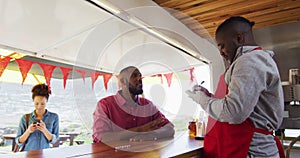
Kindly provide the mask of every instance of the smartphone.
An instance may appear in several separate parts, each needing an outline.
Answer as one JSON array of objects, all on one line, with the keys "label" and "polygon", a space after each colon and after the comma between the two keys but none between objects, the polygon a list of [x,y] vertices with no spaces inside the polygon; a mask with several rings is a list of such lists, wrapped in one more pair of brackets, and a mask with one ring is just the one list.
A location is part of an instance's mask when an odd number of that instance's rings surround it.
[{"label": "smartphone", "polygon": [[40,123],[40,119],[35,119],[33,123],[34,124]]}]

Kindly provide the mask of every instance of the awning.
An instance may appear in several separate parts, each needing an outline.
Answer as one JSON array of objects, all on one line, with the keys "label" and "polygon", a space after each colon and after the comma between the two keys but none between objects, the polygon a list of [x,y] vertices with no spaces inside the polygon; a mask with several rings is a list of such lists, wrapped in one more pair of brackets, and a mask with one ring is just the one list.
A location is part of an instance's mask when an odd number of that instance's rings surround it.
[{"label": "awning", "polygon": [[[222,67],[223,63],[216,48],[212,42],[203,39],[192,32],[181,23],[170,15],[164,10],[151,1],[136,1],[124,0],[120,1],[114,0],[106,1],[104,0],[100,2],[108,2],[112,6],[121,10],[119,16],[112,15],[105,10],[94,6],[84,0],[42,0],[38,1],[32,0],[2,0],[0,3],[0,47],[25,54],[31,60],[46,61],[68,65],[84,69],[110,73],[116,73],[122,68],[128,65],[133,65],[139,67],[144,75],[148,75],[179,71],[203,64],[208,64],[199,59],[207,59],[209,65],[213,62],[212,69],[212,78],[216,78],[223,70],[216,67]],[[153,27],[157,32],[147,32],[139,23],[132,25],[140,20],[144,26]],[[164,41],[157,36],[162,36],[167,37],[170,41]],[[171,41],[177,43],[177,47],[173,45]],[[186,54],[186,50],[192,55]],[[152,35],[158,33],[156,36]]]}]

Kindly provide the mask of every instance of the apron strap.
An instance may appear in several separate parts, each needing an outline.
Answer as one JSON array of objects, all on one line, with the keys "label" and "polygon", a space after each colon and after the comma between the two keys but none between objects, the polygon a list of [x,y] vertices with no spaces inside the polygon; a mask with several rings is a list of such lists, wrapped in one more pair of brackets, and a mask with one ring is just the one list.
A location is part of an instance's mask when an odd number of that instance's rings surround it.
[{"label": "apron strap", "polygon": [[261,133],[267,135],[271,134],[272,136],[273,134],[273,132],[272,132],[258,128],[254,128],[254,132]]},{"label": "apron strap", "polygon": [[280,158],[285,158],[284,150],[282,145],[278,137],[274,136],[273,133],[274,132],[272,132],[258,128],[254,128],[254,131],[259,133],[266,134],[266,135],[271,134],[274,138],[276,142],[277,147],[279,152]]},{"label": "apron strap", "polygon": [[282,145],[278,137],[274,136],[274,138],[276,142],[279,152],[280,158],[285,158],[284,150]]}]

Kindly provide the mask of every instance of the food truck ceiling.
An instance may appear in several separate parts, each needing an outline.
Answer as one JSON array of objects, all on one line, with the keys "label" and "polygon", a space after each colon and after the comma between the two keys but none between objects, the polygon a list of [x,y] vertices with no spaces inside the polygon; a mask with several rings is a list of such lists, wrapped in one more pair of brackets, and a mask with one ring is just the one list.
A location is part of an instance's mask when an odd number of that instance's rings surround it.
[{"label": "food truck ceiling", "polygon": [[[39,1],[31,0],[4,0],[0,2],[1,11],[0,18],[0,45],[2,48],[9,49],[34,57],[52,61],[99,71],[114,73],[118,72],[120,68],[129,65],[140,66],[143,74],[148,75],[173,71],[179,71],[202,64],[213,63],[213,67],[224,67],[222,60],[213,42],[209,41],[198,36],[152,1],[135,1],[125,0],[121,2],[113,0],[100,2],[107,2],[116,6],[121,12],[120,16],[127,15],[122,20],[103,9],[100,9],[84,0],[79,0],[75,1],[71,0],[43,0]],[[213,78],[216,77],[224,70],[215,68]],[[152,27],[148,32],[144,30],[145,28],[137,27],[141,23],[147,25],[146,29]]]},{"label": "food truck ceiling", "polygon": [[198,26],[198,23],[202,24],[206,30],[208,30],[209,34],[214,37],[215,35],[215,31],[220,24],[226,19],[232,16],[237,15],[242,16],[255,22],[254,29],[263,28],[283,24],[294,22],[298,22],[300,17],[300,1],[296,0],[231,0],[225,0],[221,1],[213,0],[153,0],[158,4],[163,7],[167,8],[171,15],[172,15],[181,21],[186,25],[192,30],[201,36],[206,36]]}]

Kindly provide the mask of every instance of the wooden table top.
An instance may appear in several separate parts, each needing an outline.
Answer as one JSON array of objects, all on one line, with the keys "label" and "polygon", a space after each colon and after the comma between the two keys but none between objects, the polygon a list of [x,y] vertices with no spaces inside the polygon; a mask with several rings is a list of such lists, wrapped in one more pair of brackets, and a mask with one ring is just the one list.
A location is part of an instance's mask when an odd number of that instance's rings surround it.
[{"label": "wooden table top", "polygon": [[[100,143],[87,144],[74,146],[47,149],[16,153],[13,154],[13,157],[19,157],[42,158],[65,157],[155,157],[172,157],[181,156],[185,154],[192,155],[197,155],[203,153],[203,141],[196,140],[188,136],[187,132],[178,134],[172,139],[159,140],[155,141],[133,142],[124,141],[118,142],[113,142],[108,144]],[[120,148],[120,146],[128,147],[127,148],[116,150],[115,147]],[[2,155],[5,157],[12,157],[12,153],[7,155]]]},{"label": "wooden table top", "polygon": [[[2,138],[7,139],[15,139],[16,135],[17,134],[6,134],[2,136],[4,137]],[[60,134],[59,137],[62,138],[68,138],[71,136],[64,134]]]}]

